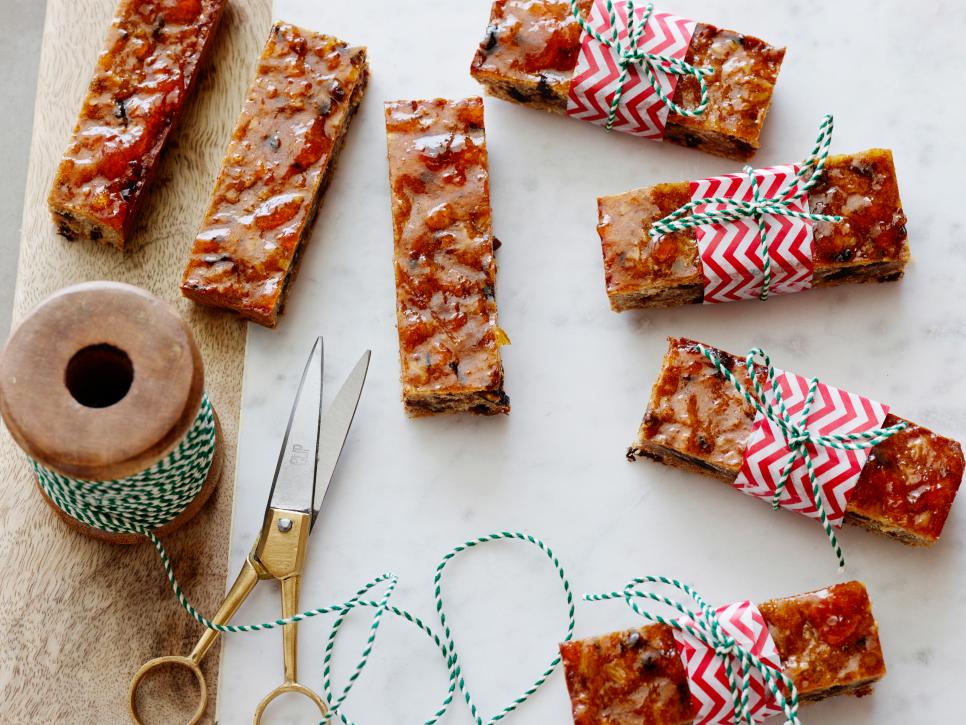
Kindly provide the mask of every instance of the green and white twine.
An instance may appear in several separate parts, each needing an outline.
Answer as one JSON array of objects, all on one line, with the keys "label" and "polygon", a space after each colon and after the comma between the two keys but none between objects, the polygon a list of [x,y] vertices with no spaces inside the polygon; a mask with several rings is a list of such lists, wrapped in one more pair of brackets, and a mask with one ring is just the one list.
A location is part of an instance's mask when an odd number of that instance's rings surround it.
[{"label": "green and white twine", "polygon": [[[762,198],[759,183],[751,166],[745,166],[742,171],[748,176],[751,183],[753,199],[748,201],[727,197],[712,197],[693,200],[672,212],[652,225],[648,235],[653,239],[658,239],[669,233],[682,231],[709,224],[720,224],[753,218],[758,225],[759,251],[763,266],[762,289],[759,296],[762,301],[768,300],[772,276],[768,237],[764,218],[765,214],[823,222],[841,223],[842,216],[800,212],[791,208],[791,204],[803,199],[811,188],[820,180],[827,160],[834,124],[832,115],[828,114],[823,117],[815,144],[809,156],[801,163],[797,172],[772,200]],[[721,205],[721,208],[711,211],[692,213],[694,209],[706,205]]]},{"label": "green and white twine", "polygon": [[[79,480],[60,474],[31,459],[30,463],[44,492],[59,508],[83,524],[111,533],[144,535],[154,545],[174,593],[184,609],[204,627],[224,633],[264,631],[325,614],[336,614],[323,651],[323,699],[329,710],[320,725],[327,725],[336,717],[345,725],[354,725],[341,708],[369,659],[384,613],[389,613],[412,624],[428,636],[442,654],[448,673],[448,685],[444,698],[425,725],[434,725],[447,711],[458,690],[462,694],[477,725],[493,725],[514,711],[538,690],[562,662],[559,654],[555,655],[532,684],[488,720],[481,715],[463,675],[453,635],[444,610],[442,580],[444,569],[460,553],[488,542],[503,540],[521,541],[535,546],[549,558],[562,584],[569,618],[563,642],[572,639],[575,626],[575,608],[570,585],[563,567],[551,549],[542,540],[523,532],[499,531],[468,540],[445,555],[436,568],[434,580],[435,607],[440,623],[439,633],[416,616],[389,603],[399,581],[395,575],[387,572],[368,582],[345,601],[265,623],[245,625],[216,624],[196,610],[188,600],[176,578],[169,555],[154,531],[173,520],[197,497],[208,474],[216,450],[215,419],[209,399],[204,394],[197,417],[184,438],[171,453],[146,470],[126,478],[106,481]],[[336,695],[332,690],[331,665],[337,636],[348,614],[363,607],[374,610],[366,641],[344,688]],[[382,584],[386,585],[379,599],[370,598],[370,591]]]},{"label": "green and white twine", "polygon": [[[772,508],[778,510],[781,497],[796,461],[803,459],[811,487],[811,497],[824,530],[839,562],[840,571],[845,567],[844,555],[828,517],[820,485],[815,474],[811,451],[819,447],[855,451],[871,448],[907,428],[905,421],[886,428],[876,428],[860,433],[821,435],[808,430],[807,420],[819,382],[817,377],[810,378],[806,400],[796,422],[792,418],[785,405],[774,367],[769,356],[761,348],[753,348],[748,352],[744,363],[754,388],[753,396],[722,362],[718,354],[699,344],[698,349],[712,364],[718,373],[728,380],[757,412],[775,424],[782,433],[790,452],[781,470],[772,499]],[[775,401],[770,404],[755,371],[755,359],[761,357]]]},{"label": "green and white twine", "polygon": [[[412,624],[429,637],[442,654],[448,673],[448,687],[441,703],[424,725],[434,725],[446,713],[458,690],[462,694],[477,725],[492,725],[500,721],[529,699],[546,681],[562,661],[560,655],[556,654],[533,683],[488,720],[481,715],[462,673],[459,657],[444,609],[442,579],[445,568],[459,553],[488,542],[503,540],[521,541],[537,547],[551,562],[562,584],[568,612],[568,622],[563,641],[572,640],[575,624],[575,608],[570,585],[563,568],[553,551],[541,540],[529,534],[510,531],[497,531],[465,541],[445,555],[436,567],[434,581],[435,608],[440,622],[440,630],[435,630],[418,617],[389,603],[398,581],[394,574],[386,573],[372,580],[343,602],[307,610],[291,617],[258,624],[244,625],[216,624],[197,611],[188,601],[174,575],[170,559],[160,541],[153,534],[147,533],[160,557],[171,586],[180,603],[191,616],[206,628],[225,633],[263,631],[327,614],[336,614],[325,645],[323,657],[323,699],[329,710],[319,725],[327,725],[336,717],[345,725],[354,725],[341,708],[357,679],[368,662],[383,616],[387,612]],[[345,686],[337,696],[333,693],[331,679],[331,662],[337,635],[348,614],[358,608],[369,608],[374,610],[367,637],[358,660]],[[383,583],[387,585],[380,599],[366,598],[372,589]]]},{"label": "green and white twine", "polygon": [[[711,649],[724,660],[726,674],[732,699],[735,725],[756,725],[750,711],[751,671],[756,669],[760,673],[770,694],[785,716],[787,725],[801,725],[798,717],[799,697],[794,682],[782,672],[776,670],[763,662],[753,653],[739,644],[723,628],[715,610],[692,587],[675,579],[659,576],[647,576],[633,579],[619,592],[583,595],[584,601],[601,601],[621,599],[637,614],[652,622],[662,624],[687,633]],[[681,591],[697,604],[697,610],[693,610],[668,596],[639,588],[648,584],[664,584]],[[642,609],[637,599],[648,599],[671,607],[690,621],[673,620]],[[739,681],[736,669],[742,674]]]},{"label": "green and white twine", "polygon": [[[613,0],[605,0],[609,21],[609,35],[605,36],[595,30],[581,14],[577,0],[570,0],[571,12],[584,32],[603,45],[610,48],[617,54],[620,71],[617,88],[611,101],[606,127],[607,132],[612,129],[632,64],[639,65],[645,77],[660,100],[669,110],[679,115],[692,118],[703,115],[709,103],[706,78],[715,72],[713,67],[698,67],[670,56],[644,52],[637,46],[653,11],[653,3],[648,3],[643,14],[638,20],[634,0],[626,0],[628,34],[625,41],[621,41]],[[698,81],[700,89],[700,102],[694,109],[683,108],[674,103],[661,86],[655,74],[656,70],[679,76],[692,76]]]},{"label": "green and white twine", "polygon": [[52,470],[33,460],[29,461],[42,489],[54,504],[79,522],[108,533],[149,535],[152,531],[174,520],[198,495],[207,477],[216,449],[216,434],[215,417],[208,396],[204,394],[196,417],[187,433],[173,451],[145,470],[125,478],[102,481],[75,479]]}]

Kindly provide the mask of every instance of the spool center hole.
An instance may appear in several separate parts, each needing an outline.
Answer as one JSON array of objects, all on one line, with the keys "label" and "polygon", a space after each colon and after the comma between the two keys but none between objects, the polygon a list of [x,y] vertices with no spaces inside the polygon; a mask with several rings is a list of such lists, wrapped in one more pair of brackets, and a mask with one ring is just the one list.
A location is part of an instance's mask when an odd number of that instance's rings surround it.
[{"label": "spool center hole", "polygon": [[108,344],[96,344],[80,349],[69,361],[65,374],[65,384],[74,399],[83,406],[94,408],[104,408],[115,404],[125,397],[133,383],[134,369],[130,358],[125,351]]}]

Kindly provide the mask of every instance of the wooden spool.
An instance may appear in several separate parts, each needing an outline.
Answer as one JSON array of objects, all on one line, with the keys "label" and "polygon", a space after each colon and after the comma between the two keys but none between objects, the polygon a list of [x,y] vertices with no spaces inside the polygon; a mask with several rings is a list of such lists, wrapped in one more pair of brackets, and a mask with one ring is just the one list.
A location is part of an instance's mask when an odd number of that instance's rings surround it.
[{"label": "wooden spool", "polygon": [[[171,452],[185,436],[198,413],[204,389],[203,363],[190,328],[167,303],[138,287],[116,282],[91,282],[64,288],[39,304],[15,329],[0,358],[0,412],[10,433],[27,455],[50,469],[76,479],[97,481],[124,478],[146,469]],[[222,469],[223,443],[216,414],[216,453],[200,495],[176,518],[156,531],[160,535],[174,531],[197,514],[216,486]],[[55,505],[41,492],[48,503],[67,523],[93,537],[117,543],[133,543],[145,540],[139,535],[107,533],[78,522]]]}]

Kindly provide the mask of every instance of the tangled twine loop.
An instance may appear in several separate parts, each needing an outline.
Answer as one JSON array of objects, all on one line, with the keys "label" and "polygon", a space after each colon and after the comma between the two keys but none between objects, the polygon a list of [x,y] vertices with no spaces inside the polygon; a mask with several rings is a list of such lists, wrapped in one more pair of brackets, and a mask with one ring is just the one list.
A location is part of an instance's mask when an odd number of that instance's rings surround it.
[{"label": "tangled twine loop", "polygon": [[[750,202],[728,197],[712,197],[693,200],[654,223],[649,231],[651,239],[658,239],[669,233],[686,230],[709,224],[719,224],[754,218],[758,228],[759,250],[763,266],[763,281],[759,298],[763,301],[768,299],[772,277],[769,245],[764,217],[768,215],[835,223],[843,221],[841,216],[796,211],[792,206],[806,197],[807,193],[821,178],[827,160],[834,124],[832,115],[828,114],[823,117],[815,144],[809,156],[801,163],[797,172],[772,200],[763,198],[755,169],[746,165],[743,170],[750,180],[753,198]],[[722,205],[719,210],[692,213],[694,209],[707,205]]]},{"label": "tangled twine loop", "polygon": [[[756,725],[751,713],[751,670],[759,672],[770,694],[786,718],[786,725],[801,725],[798,715],[799,697],[794,682],[782,672],[774,669],[749,650],[743,647],[725,631],[716,611],[692,587],[677,580],[659,576],[647,576],[633,579],[619,592],[583,595],[584,601],[600,601],[622,599],[635,613],[649,621],[665,625],[688,634],[722,657],[732,699],[735,725]],[[639,588],[648,584],[661,584],[670,586],[682,592],[697,605],[697,610],[690,609],[680,602],[665,595]],[[683,615],[684,619],[670,619],[642,609],[637,599],[647,599],[666,605]]]},{"label": "tangled twine loop", "polygon": [[[345,725],[353,725],[352,721],[341,708],[369,660],[383,616],[387,612],[412,624],[429,637],[442,654],[448,672],[448,687],[443,700],[430,718],[424,721],[424,725],[434,725],[446,713],[458,690],[462,694],[476,725],[492,725],[500,721],[529,699],[546,681],[561,663],[560,653],[555,654],[545,669],[530,686],[488,720],[479,712],[462,672],[458,653],[444,609],[442,589],[442,576],[447,565],[460,553],[488,542],[503,540],[520,541],[534,545],[549,559],[562,584],[568,612],[568,625],[562,641],[571,641],[575,627],[575,608],[570,585],[562,565],[552,550],[541,540],[527,533],[510,531],[498,531],[468,540],[445,555],[436,567],[434,579],[435,608],[441,627],[439,632],[418,617],[389,603],[399,580],[395,574],[385,573],[368,582],[351,597],[343,602],[304,611],[293,616],[264,623],[245,625],[218,624],[205,617],[190,604],[175,577],[170,559],[160,540],[150,531],[143,531],[158,552],[171,587],[183,608],[204,627],[220,632],[247,632],[267,630],[327,614],[336,614],[324,648],[322,695],[328,709],[320,725],[329,725],[336,717]],[[341,692],[336,696],[332,691],[331,668],[333,653],[338,634],[346,618],[353,610],[362,608],[374,609],[367,636],[358,660]],[[386,587],[381,597],[374,599],[366,597],[371,590],[384,583]]]},{"label": "tangled twine loop", "polygon": [[[617,88],[612,99],[605,128],[608,132],[612,129],[632,64],[639,65],[655,94],[669,110],[679,115],[693,118],[702,115],[708,107],[708,92],[705,77],[711,75],[716,71],[711,67],[698,67],[670,56],[644,52],[637,46],[653,11],[653,3],[648,3],[640,19],[636,19],[636,8],[634,0],[626,0],[628,31],[626,41],[621,40],[615,11],[612,0],[605,0],[609,19],[609,38],[594,29],[580,13],[576,0],[570,0],[571,12],[584,32],[616,53],[620,72]],[[693,76],[698,81],[700,89],[700,103],[693,109],[685,109],[674,103],[661,86],[655,74],[657,70],[674,76]]]},{"label": "tangled twine loop", "polygon": [[[714,352],[699,344],[698,349],[711,363],[719,374],[726,378],[755,410],[779,428],[790,452],[781,470],[772,499],[772,506],[776,511],[796,460],[803,459],[811,487],[811,498],[830,543],[838,559],[840,570],[845,566],[844,555],[830,522],[814,468],[811,451],[821,448],[858,451],[871,448],[907,428],[909,423],[902,422],[887,428],[877,428],[858,433],[822,435],[808,430],[808,417],[819,382],[817,377],[810,378],[806,399],[796,422],[787,410],[770,357],[761,348],[753,348],[747,353],[745,365],[754,388],[754,395],[750,394]],[[755,372],[755,358],[761,358],[774,399],[770,404]]]}]

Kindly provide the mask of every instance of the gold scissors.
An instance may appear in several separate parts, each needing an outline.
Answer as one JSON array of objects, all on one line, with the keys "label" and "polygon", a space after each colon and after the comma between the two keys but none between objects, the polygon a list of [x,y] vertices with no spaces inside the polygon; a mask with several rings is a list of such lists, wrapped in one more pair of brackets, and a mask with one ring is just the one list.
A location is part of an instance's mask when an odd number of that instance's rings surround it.
[{"label": "gold scissors", "polygon": [[[227,624],[260,579],[275,579],[281,583],[282,619],[299,614],[299,594],[307,543],[345,442],[364,385],[370,357],[369,350],[364,353],[335,397],[328,411],[322,416],[323,342],[319,337],[313,347],[303,373],[281,448],[261,531],[242,569],[212,621],[216,624]],[[217,630],[207,629],[188,656],[166,656],[153,659],[143,665],[134,676],[129,689],[129,710],[133,722],[141,725],[136,702],[137,689],[147,674],[156,668],[170,666],[185,668],[192,672],[200,687],[200,701],[188,724],[193,725],[200,720],[207,706],[207,687],[199,663],[220,634]],[[323,716],[328,708],[320,696],[297,681],[297,622],[283,626],[284,682],[266,695],[255,710],[253,722],[258,724],[267,705],[281,694],[291,692],[306,696],[316,704]]]}]

